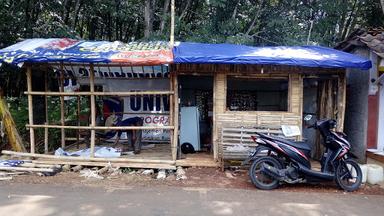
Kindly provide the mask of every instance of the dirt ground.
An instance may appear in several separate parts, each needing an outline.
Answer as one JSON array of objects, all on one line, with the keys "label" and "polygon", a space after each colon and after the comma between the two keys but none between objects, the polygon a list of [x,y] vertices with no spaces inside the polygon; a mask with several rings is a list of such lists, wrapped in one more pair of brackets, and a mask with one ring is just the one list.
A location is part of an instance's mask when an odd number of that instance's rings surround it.
[{"label": "dirt ground", "polygon": [[[99,179],[82,177],[79,172],[61,172],[53,176],[39,176],[35,174],[30,174],[15,176],[12,180],[6,181],[0,181],[0,185],[16,183],[35,184],[66,185],[73,187],[82,187],[84,186],[105,188],[108,190],[115,190],[139,186],[153,186],[190,187],[219,188],[229,188],[238,189],[257,190],[250,181],[247,171],[243,170],[236,170],[232,171],[228,170],[224,172],[215,168],[185,168],[187,179],[183,180],[176,180],[175,173],[167,173],[167,178],[160,180],[156,179],[157,172],[151,175],[141,174],[143,170],[123,170],[123,173],[113,176],[109,174],[103,175],[104,179]],[[296,184],[292,185],[286,184],[281,185],[277,190],[291,192],[306,192],[337,193],[346,193],[341,190],[332,182],[326,183]],[[377,185],[373,185],[363,184],[359,190],[354,192],[354,194],[375,195],[384,195],[384,189]]]}]

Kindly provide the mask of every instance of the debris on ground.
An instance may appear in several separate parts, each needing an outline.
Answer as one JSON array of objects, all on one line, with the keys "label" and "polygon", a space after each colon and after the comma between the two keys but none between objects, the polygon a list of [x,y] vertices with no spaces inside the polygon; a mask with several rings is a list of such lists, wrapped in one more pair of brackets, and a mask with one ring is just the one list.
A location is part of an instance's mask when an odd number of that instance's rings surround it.
[{"label": "debris on ground", "polygon": [[166,177],[166,170],[164,169],[160,169],[158,172],[156,179],[166,179],[167,175]]},{"label": "debris on ground", "polygon": [[116,177],[122,174],[122,169],[121,171],[120,167],[115,167],[114,169],[111,165],[108,172],[110,173],[108,177],[109,178],[118,178]]},{"label": "debris on ground", "polygon": [[86,177],[88,179],[104,179],[104,177],[99,175],[97,172],[97,170],[85,169],[84,169],[80,171],[80,176],[82,177]]},{"label": "debris on ground", "polygon": [[145,175],[150,175],[154,174],[154,170],[152,169],[147,169],[143,171],[142,174]]},{"label": "debris on ground", "polygon": [[186,174],[182,167],[180,166],[178,166],[176,172],[176,180],[186,180],[187,178]]},{"label": "debris on ground", "polygon": [[56,165],[40,164],[33,163],[33,161],[29,160],[0,160],[0,169],[1,173],[0,177],[4,180],[9,180],[14,179],[11,176],[34,173],[41,176],[52,176],[61,171],[61,166]]},{"label": "debris on ground", "polygon": [[237,178],[235,177],[234,177],[232,173],[229,171],[225,171],[225,173],[226,177],[232,179]]}]

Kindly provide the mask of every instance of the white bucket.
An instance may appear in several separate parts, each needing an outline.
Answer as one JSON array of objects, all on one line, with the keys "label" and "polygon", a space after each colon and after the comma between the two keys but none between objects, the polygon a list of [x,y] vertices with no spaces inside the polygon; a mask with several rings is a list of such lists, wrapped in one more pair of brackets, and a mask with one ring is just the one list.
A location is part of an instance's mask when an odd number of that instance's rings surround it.
[{"label": "white bucket", "polygon": [[359,164],[360,168],[362,172],[362,183],[366,183],[367,179],[368,167],[368,165],[364,164]]},{"label": "white bucket", "polygon": [[368,167],[367,178],[367,182],[371,184],[376,184],[384,180],[384,174],[383,167],[380,166],[375,164],[369,164],[367,165]]}]

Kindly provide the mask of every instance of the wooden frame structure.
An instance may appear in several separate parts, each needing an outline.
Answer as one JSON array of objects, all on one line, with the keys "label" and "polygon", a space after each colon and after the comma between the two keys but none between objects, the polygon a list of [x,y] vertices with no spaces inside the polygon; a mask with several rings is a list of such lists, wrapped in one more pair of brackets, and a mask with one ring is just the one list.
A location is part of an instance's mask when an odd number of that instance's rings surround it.
[{"label": "wooden frame structure", "polygon": [[[314,77],[327,75],[338,78],[337,102],[338,122],[339,131],[343,129],[346,91],[345,69],[331,69],[285,66],[259,65],[208,64],[170,64],[169,90],[165,91],[106,92],[95,91],[95,64],[89,63],[90,72],[89,77],[89,92],[64,92],[62,83],[64,78],[63,69],[67,63],[56,64],[60,69],[60,92],[49,92],[47,86],[45,91],[32,91],[32,65],[27,64],[27,89],[25,93],[28,97],[29,119],[30,144],[31,144],[30,152],[22,155],[34,157],[38,156],[48,159],[56,159],[64,161],[81,162],[87,163],[112,161],[116,163],[126,163],[131,166],[138,167],[162,167],[166,164],[172,166],[180,165],[187,166],[219,166],[219,162],[223,159],[222,128],[251,127],[276,128],[282,125],[296,125],[302,128],[303,100],[303,77],[308,76]],[[178,81],[179,75],[208,75],[213,76],[213,129],[212,134],[213,154],[211,163],[203,161],[178,160],[179,116],[179,85]],[[134,96],[136,95],[168,95],[170,103],[169,120],[169,126],[116,126],[112,127],[102,126],[96,126],[95,96]],[[170,130],[170,144],[172,159],[168,160],[140,159],[130,158],[104,159],[94,157],[96,135],[94,130],[112,130],[152,129],[161,129]],[[230,76],[245,78],[279,79],[283,78],[288,80],[288,106],[287,111],[227,111],[227,81]],[[48,128],[61,129],[61,146],[65,148],[65,129],[91,130],[90,140],[91,158],[86,158],[61,157],[36,154],[35,145],[35,128],[45,128],[45,153],[48,153]],[[32,95],[51,96],[60,96],[61,124],[51,124],[47,121],[43,124],[34,124],[33,116]],[[65,125],[64,106],[64,96],[76,96],[78,100],[82,96],[90,97],[91,109],[91,120],[89,125],[85,126],[75,125]],[[122,67],[131,65],[106,65],[110,67]],[[300,136],[295,139],[301,140]]]},{"label": "wooden frame structure", "polygon": [[[253,128],[257,127],[266,128],[279,128],[283,125],[297,125],[302,132],[303,98],[303,78],[306,76],[316,77],[327,76],[338,79],[337,106],[338,119],[337,117],[338,126],[337,130],[342,131],[344,126],[345,104],[346,92],[345,69],[333,69],[269,65],[245,65],[223,64],[179,64],[174,67],[178,74],[209,75],[213,76],[214,81],[213,88],[213,129],[212,133],[213,147],[213,157],[215,161],[222,161],[224,156],[223,149],[222,136],[221,132],[223,128]],[[261,78],[266,79],[277,79],[284,78],[288,79],[288,111],[231,111],[227,110],[227,81],[229,76],[253,79]],[[301,135],[295,138],[301,140]]]},{"label": "wooden frame structure", "polygon": [[[90,70],[89,79],[90,92],[64,92],[63,82],[64,78],[64,63],[60,63],[59,92],[49,92],[47,86],[45,86],[45,92],[32,91],[32,64],[26,64],[27,86],[27,90],[25,93],[28,97],[29,123],[25,126],[29,128],[30,136],[30,151],[29,156],[46,158],[46,155],[36,154],[35,143],[35,128],[44,128],[44,152],[48,153],[48,128],[61,129],[61,147],[66,148],[66,140],[65,129],[85,130],[90,130],[90,149],[91,153],[90,158],[77,158],[77,160],[88,161],[101,161],[95,158],[95,152],[96,130],[144,130],[157,129],[170,130],[171,132],[170,140],[172,160],[162,162],[175,165],[177,150],[178,122],[178,117],[172,113],[177,113],[174,108],[178,109],[178,105],[176,104],[175,93],[173,89],[177,88],[177,80],[172,73],[169,78],[170,82],[168,91],[152,91],[118,92],[95,92],[95,72],[93,63],[89,63]],[[96,113],[95,96],[136,96],[138,95],[166,95],[170,97],[170,124],[167,126],[96,126]],[[85,96],[90,97],[90,114],[91,120],[89,126],[71,125],[65,125],[64,96],[77,96],[75,97]],[[33,115],[33,96],[36,95],[45,96],[45,101],[47,101],[47,96],[56,96],[60,97],[60,125],[54,124],[49,124],[48,120],[43,124],[34,124]],[[160,160],[127,158],[119,158],[118,160],[110,159],[106,159],[103,161],[110,161],[135,163],[151,163],[155,168],[157,163],[162,164]],[[49,159],[73,159],[75,158],[52,156]],[[122,67],[122,65],[106,65],[109,67]],[[48,117],[48,111],[46,107],[45,112],[45,116]],[[44,83],[47,85],[47,81]]]}]

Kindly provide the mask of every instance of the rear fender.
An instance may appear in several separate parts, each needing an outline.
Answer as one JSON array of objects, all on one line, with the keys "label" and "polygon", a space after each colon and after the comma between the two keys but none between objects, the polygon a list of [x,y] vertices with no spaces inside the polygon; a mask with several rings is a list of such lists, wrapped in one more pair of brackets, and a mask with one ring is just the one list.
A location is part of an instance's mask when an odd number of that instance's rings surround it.
[{"label": "rear fender", "polygon": [[257,146],[254,152],[246,159],[242,162],[242,165],[244,165],[248,164],[252,161],[256,160],[258,157],[263,156],[265,156],[269,153],[267,152],[271,152],[274,150],[266,146],[260,145],[258,146]]}]

